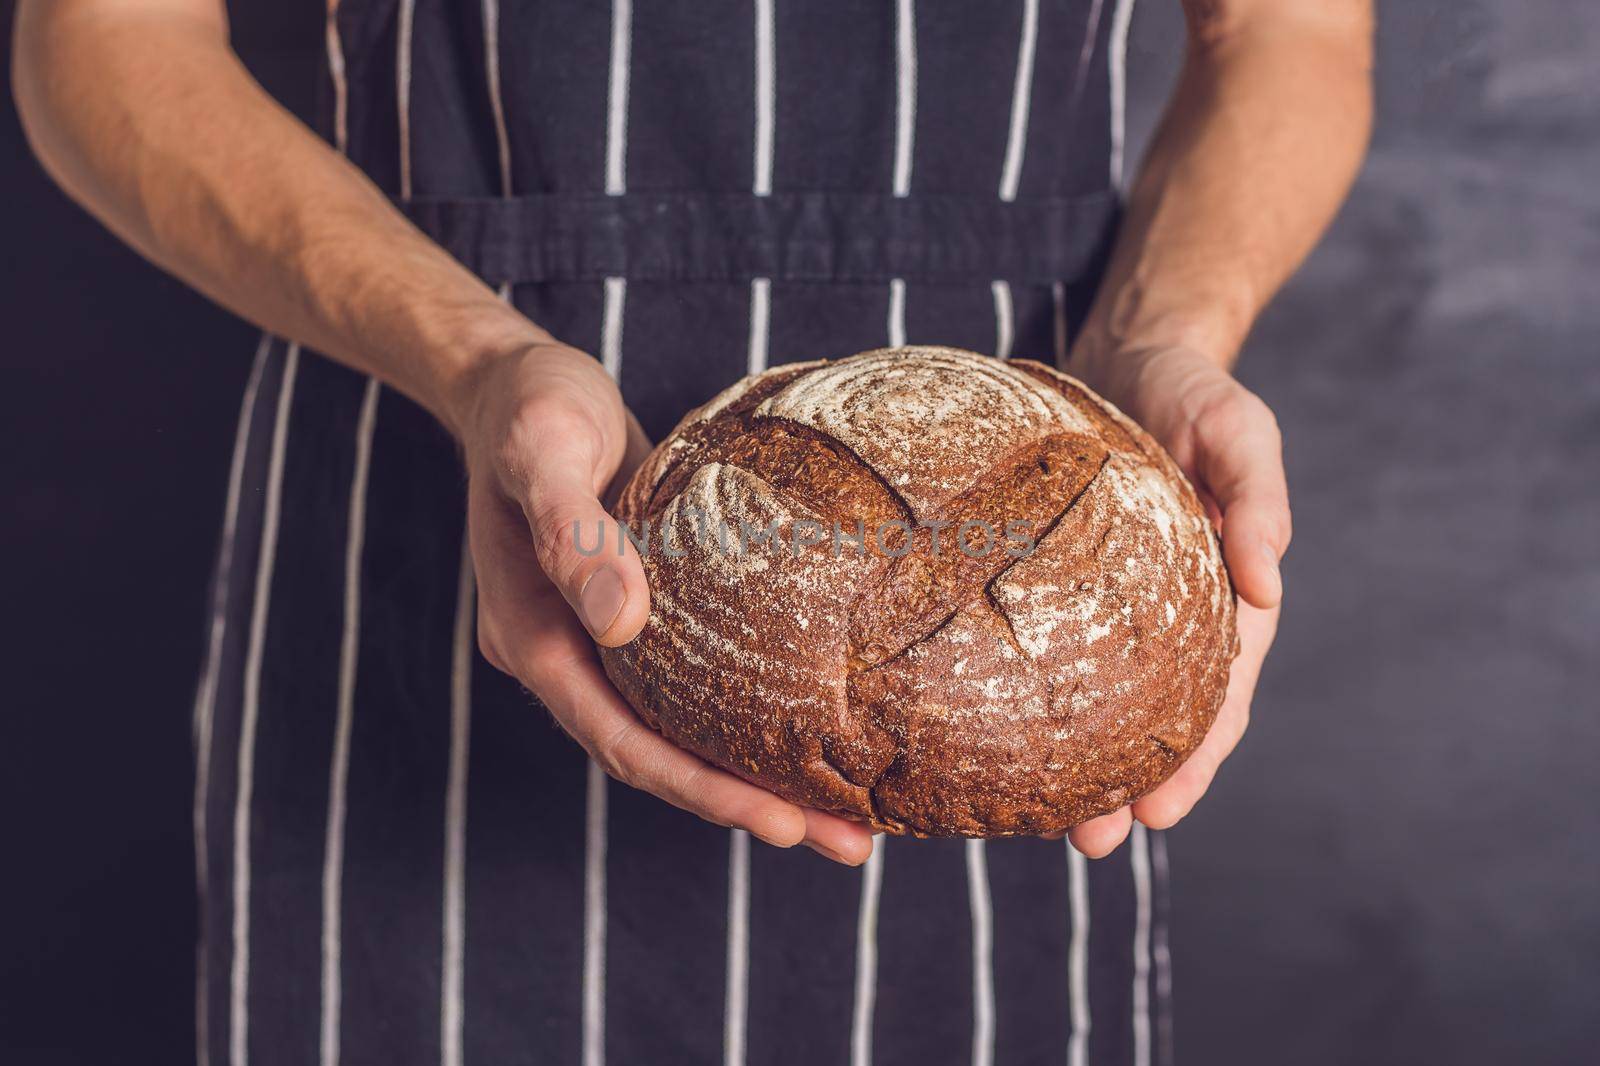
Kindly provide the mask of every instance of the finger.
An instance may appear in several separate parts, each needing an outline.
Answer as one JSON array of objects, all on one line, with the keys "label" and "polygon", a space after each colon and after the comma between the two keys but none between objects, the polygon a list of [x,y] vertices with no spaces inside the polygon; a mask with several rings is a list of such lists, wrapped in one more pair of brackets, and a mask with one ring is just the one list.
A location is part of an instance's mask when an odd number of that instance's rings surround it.
[{"label": "finger", "polygon": [[1239,399],[1197,425],[1197,469],[1221,508],[1223,553],[1236,588],[1245,601],[1261,609],[1277,606],[1283,594],[1279,562],[1291,541],[1292,525],[1279,429],[1269,409],[1254,396],[1241,392]]},{"label": "finger", "polygon": [[1278,500],[1251,498],[1230,507],[1224,505],[1222,535],[1224,557],[1238,593],[1248,603],[1258,608],[1272,608],[1281,604],[1283,591],[1280,561],[1288,542],[1288,534],[1277,532],[1289,528],[1286,496]]},{"label": "finger", "polygon": [[714,823],[746,829],[763,841],[785,848],[801,841],[811,829],[807,814],[818,816],[819,837],[838,849],[846,859],[861,851],[848,832],[828,823],[842,820],[800,808],[713,767],[655,734],[637,718],[600,669],[594,649],[573,614],[560,607],[552,584],[536,570],[522,518],[474,482],[472,537],[479,586],[479,644],[494,665],[518,678],[542,700],[564,729],[613,775]]},{"label": "finger", "polygon": [[870,857],[874,844],[873,832],[865,826],[819,810],[805,809],[806,823],[805,844],[831,860],[850,866],[860,865]]},{"label": "finger", "polygon": [[565,598],[596,642],[617,647],[635,638],[649,616],[649,588],[638,554],[616,521],[602,508],[593,488],[593,464],[577,445],[550,441],[528,468],[526,500],[522,501],[540,566]]},{"label": "finger", "polygon": [[533,690],[567,730],[612,777],[717,824],[744,829],[771,845],[788,848],[807,839],[808,823],[805,810],[712,765],[673,744],[644,724],[615,691],[594,658],[567,660],[552,669],[532,666]]},{"label": "finger", "polygon": [[1228,691],[1215,721],[1200,745],[1169,779],[1134,803],[1132,813],[1138,821],[1152,829],[1168,829],[1188,815],[1209,788],[1222,762],[1233,752],[1248,726],[1251,704],[1263,661],[1275,631],[1278,613],[1240,605],[1241,651],[1230,672]]},{"label": "finger", "polygon": [[1089,820],[1072,829],[1068,835],[1073,847],[1089,858],[1096,859],[1105,857],[1121,845],[1131,831],[1132,819],[1130,809],[1125,807],[1115,812]]},{"label": "finger", "polygon": [[485,478],[473,477],[468,484],[468,532],[478,593],[478,637],[481,651],[492,665],[531,686],[523,673],[528,657],[538,648],[546,658],[593,656],[593,645],[579,621],[537,563],[525,512]]},{"label": "finger", "polygon": [[1168,829],[1186,817],[1208,789],[1221,762],[1237,742],[1237,735],[1227,740],[1220,739],[1223,732],[1215,727],[1203,742],[1166,782],[1134,803],[1132,810],[1134,818],[1151,829]]}]

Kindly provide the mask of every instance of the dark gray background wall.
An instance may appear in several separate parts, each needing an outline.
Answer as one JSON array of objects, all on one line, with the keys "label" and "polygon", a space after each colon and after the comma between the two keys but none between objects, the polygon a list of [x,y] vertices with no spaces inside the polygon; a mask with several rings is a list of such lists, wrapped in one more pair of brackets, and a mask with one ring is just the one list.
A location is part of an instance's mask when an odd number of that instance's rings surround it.
[{"label": "dark gray background wall", "polygon": [[[1274,405],[1285,427],[1298,534],[1286,570],[1289,608],[1246,741],[1200,809],[1173,837],[1178,1046],[1186,1063],[1516,1063],[1589,1061],[1600,1042],[1600,772],[1600,174],[1600,8],[1587,0],[1389,0],[1381,14],[1378,130],[1369,167],[1329,239],[1258,327],[1239,372]],[[11,109],[0,117],[0,322],[0,678],[0,854],[0,1060],[39,1063],[183,1061],[191,1046],[192,942],[188,729],[204,587],[251,332],[122,251],[46,184],[24,152]],[[303,113],[312,100],[321,3],[235,2],[236,43],[267,86]],[[1176,63],[1182,29],[1175,0],[1142,0],[1133,25],[1131,133],[1142,144]]]},{"label": "dark gray background wall", "polygon": [[[1600,7],[1587,0],[1475,3],[1390,0],[1381,4],[1377,131],[1366,172],[1328,240],[1260,324],[1239,373],[1273,405],[1285,429],[1297,537],[1286,565],[1287,612],[1245,743],[1191,821],[1173,834],[1177,1027],[1186,1062],[1400,1063],[1593,1062],[1600,1031],[1600,771],[1600,101]],[[1144,0],[1134,23],[1137,119],[1146,130],[1165,87],[1156,76],[1182,41],[1176,4]]]}]

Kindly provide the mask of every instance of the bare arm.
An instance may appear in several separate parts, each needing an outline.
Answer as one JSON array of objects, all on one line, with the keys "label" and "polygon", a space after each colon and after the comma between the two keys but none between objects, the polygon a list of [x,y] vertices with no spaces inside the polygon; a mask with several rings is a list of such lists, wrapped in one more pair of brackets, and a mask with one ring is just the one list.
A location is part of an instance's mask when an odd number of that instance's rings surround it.
[{"label": "bare arm", "polygon": [[636,551],[586,558],[576,551],[571,530],[603,521],[600,494],[642,458],[646,444],[614,384],[590,357],[561,344],[521,315],[407,222],[367,178],[270,99],[248,75],[229,48],[222,0],[21,0],[15,38],[15,93],[30,142],[48,170],[67,192],[146,257],[232,310],[400,389],[432,411],[460,440],[469,474],[468,525],[478,587],[478,641],[489,660],[527,685],[603,767],[618,778],[720,824],[740,826],[776,845],[808,844],[843,862],[860,862],[871,848],[866,831],[833,816],[796,807],[678,749],[643,725],[604,678],[591,640],[618,645],[634,637],[649,613],[648,587]]},{"label": "bare arm", "polygon": [[1200,489],[1220,526],[1224,552],[1239,598],[1240,654],[1233,666],[1227,698],[1207,739],[1169,781],[1125,810],[1074,829],[1073,842],[1089,854],[1106,854],[1127,835],[1133,818],[1155,828],[1170,826],[1190,811],[1244,731],[1257,678],[1275,631],[1283,584],[1277,564],[1289,544],[1291,524],[1279,429],[1270,409],[1227,374],[1256,316],[1317,241],[1349,188],[1364,152],[1371,119],[1371,0],[1184,0],[1190,32],[1183,72],[1137,180],[1109,272],[1072,353],[1070,369],[1102,390],[1159,438]]},{"label": "bare arm", "polygon": [[1186,347],[1230,367],[1255,318],[1320,237],[1347,192],[1364,154],[1371,121],[1371,0],[1183,0],[1190,27],[1183,71],[1131,193],[1129,209],[1105,284],[1073,357],[1078,368],[1115,379],[1114,363],[1129,364],[1127,353],[1159,347]]},{"label": "bare arm", "polygon": [[48,171],[71,196],[144,256],[242,316],[388,381],[450,423],[461,421],[462,383],[474,366],[497,354],[550,338],[498,300],[493,292],[410,225],[366,177],[271,99],[251,78],[228,46],[225,10],[219,0],[21,0],[15,37],[14,90],[28,138]]}]

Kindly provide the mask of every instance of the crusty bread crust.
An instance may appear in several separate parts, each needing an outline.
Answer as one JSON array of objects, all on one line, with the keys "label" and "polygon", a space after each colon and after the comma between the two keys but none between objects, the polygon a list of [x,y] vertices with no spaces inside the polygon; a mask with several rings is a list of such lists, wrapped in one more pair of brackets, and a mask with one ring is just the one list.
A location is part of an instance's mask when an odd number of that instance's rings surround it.
[{"label": "crusty bread crust", "polygon": [[[617,517],[634,528],[671,529],[670,550],[645,552],[653,610],[642,634],[623,648],[601,650],[607,674],[647,722],[687,750],[795,802],[839,813],[894,834],[996,836],[1055,833],[1121,807],[1166,780],[1199,743],[1220,707],[1236,647],[1234,599],[1215,535],[1192,489],[1168,455],[1140,428],[1078,381],[1035,362],[998,360],[947,348],[911,347],[777,368],[739,383],[687,417],[638,470],[618,502]],[[975,553],[985,529],[999,533],[1025,522],[1035,548],[1021,558],[999,539],[985,555]],[[836,523],[844,532],[866,529],[865,550],[835,539],[794,549]],[[778,532],[776,539],[740,543],[739,529]],[[968,522],[967,552],[954,543],[962,522]]]}]

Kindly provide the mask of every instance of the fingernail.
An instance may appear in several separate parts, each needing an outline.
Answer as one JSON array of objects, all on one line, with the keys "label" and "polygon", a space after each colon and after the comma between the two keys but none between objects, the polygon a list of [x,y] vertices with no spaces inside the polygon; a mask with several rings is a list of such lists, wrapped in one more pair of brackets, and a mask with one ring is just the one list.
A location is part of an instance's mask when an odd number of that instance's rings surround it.
[{"label": "fingernail", "polygon": [[585,583],[580,593],[580,608],[583,622],[593,636],[598,638],[608,631],[622,610],[626,597],[626,591],[621,577],[610,567],[604,567],[590,576]]},{"label": "fingernail", "polygon": [[859,864],[847,859],[842,855],[808,839],[804,843],[809,848],[820,855],[833,861],[848,866],[855,866]]}]

